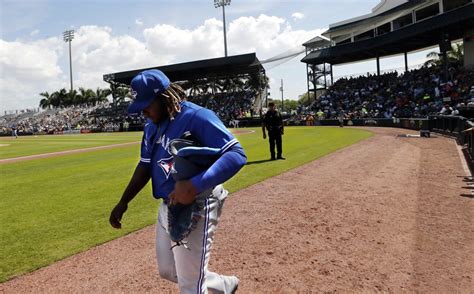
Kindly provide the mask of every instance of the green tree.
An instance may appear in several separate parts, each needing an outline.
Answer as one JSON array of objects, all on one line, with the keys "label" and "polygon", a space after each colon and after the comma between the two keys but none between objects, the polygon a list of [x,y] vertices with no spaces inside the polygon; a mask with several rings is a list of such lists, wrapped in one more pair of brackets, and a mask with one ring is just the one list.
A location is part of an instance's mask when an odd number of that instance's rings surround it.
[{"label": "green tree", "polygon": [[69,107],[73,105],[75,105],[75,103],[77,100],[78,92],[74,89],[66,93],[66,94],[63,100],[61,100],[61,102],[60,106],[63,107]]},{"label": "green tree", "polygon": [[291,112],[292,110],[296,110],[299,104],[298,101],[294,100],[286,99],[283,101],[283,109],[282,106],[282,101],[277,99],[270,99],[268,100],[269,104],[271,102],[275,103],[275,107],[281,111],[284,112]]},{"label": "green tree", "polygon": [[[453,64],[457,64],[461,65],[463,64],[464,56],[464,47],[462,43],[456,43],[452,45],[451,50],[447,52],[448,62],[448,63]],[[429,60],[425,61],[424,66],[438,66],[442,65],[442,59],[440,59],[439,53],[435,51],[431,51],[433,52],[429,52],[426,56]]]},{"label": "green tree", "polygon": [[114,105],[118,105],[126,103],[128,99],[129,100],[132,99],[132,95],[129,87],[123,86],[113,86],[111,90],[111,93],[113,97],[113,103]]},{"label": "green tree", "polygon": [[267,76],[259,73],[252,73],[250,74],[249,74],[245,82],[245,89],[251,90],[256,92],[260,92],[262,90],[266,88],[269,88],[269,80]]},{"label": "green tree", "polygon": [[314,93],[312,92],[305,92],[304,94],[300,95],[298,100],[297,100],[300,105],[304,105],[307,106],[311,104],[314,100]]},{"label": "green tree", "polygon": [[98,103],[104,102],[108,101],[108,98],[106,98],[112,94],[112,93],[111,89],[105,88],[107,89],[103,89],[97,88],[95,92],[91,90],[94,94],[95,99],[94,104],[95,105]]},{"label": "green tree", "polygon": [[200,80],[188,80],[182,84],[183,89],[184,89],[187,91],[189,91],[189,95],[191,96],[195,96],[200,94],[203,90],[202,86],[203,84],[204,83]]},{"label": "green tree", "polygon": [[74,100],[74,105],[86,104],[87,105],[93,105],[95,94],[91,89],[86,89],[81,87],[80,89],[79,87],[79,92],[76,96]]},{"label": "green tree", "polygon": [[51,106],[52,106],[55,108],[63,107],[65,103],[65,102],[68,98],[68,93],[66,89],[64,88],[63,88],[58,91],[56,91],[52,93],[50,98],[51,102]]},{"label": "green tree", "polygon": [[228,78],[227,78],[222,81],[221,80],[222,89],[223,91],[228,92],[239,92],[244,90],[245,82],[241,77],[237,76],[236,77]]},{"label": "green tree", "polygon": [[51,96],[47,91],[39,94],[41,96],[45,98],[41,99],[39,105],[42,109],[51,108]]},{"label": "green tree", "polygon": [[223,88],[222,81],[216,78],[208,78],[210,79],[207,79],[204,89],[206,90],[203,92],[209,92],[212,94],[219,93],[217,92],[222,92]]}]

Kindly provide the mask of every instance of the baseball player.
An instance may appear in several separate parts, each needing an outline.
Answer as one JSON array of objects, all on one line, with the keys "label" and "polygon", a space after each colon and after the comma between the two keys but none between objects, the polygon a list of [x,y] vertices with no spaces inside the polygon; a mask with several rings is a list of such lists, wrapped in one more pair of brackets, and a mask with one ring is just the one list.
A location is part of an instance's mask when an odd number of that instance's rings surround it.
[{"label": "baseball player", "polygon": [[[121,219],[127,209],[127,205],[146,184],[151,178],[152,182],[153,197],[164,200],[160,207],[156,229],[156,255],[160,276],[178,284],[181,293],[205,293],[209,290],[215,293],[234,293],[238,287],[239,279],[235,276],[225,276],[209,271],[208,266],[212,242],[224,201],[228,193],[221,184],[237,173],[246,162],[246,156],[242,147],[213,112],[187,101],[183,89],[176,84],[170,83],[169,79],[160,70],[146,70],[137,75],[131,82],[132,93],[134,100],[128,109],[129,113],[143,112],[148,121],[145,126],[141,149],[141,158],[131,179],[120,200],[111,212],[110,223],[115,228],[121,228]],[[218,159],[206,170],[188,180],[176,181],[170,175],[173,165],[173,158],[168,149],[170,141],[181,137],[186,132],[190,132],[202,145],[220,149]],[[173,246],[168,229],[168,206],[178,203],[186,205],[192,203],[196,199],[204,202],[196,228],[186,238],[186,246]]]},{"label": "baseball player", "polygon": [[340,106],[338,116],[339,126],[341,127],[345,126],[344,125],[345,114],[342,108]]}]

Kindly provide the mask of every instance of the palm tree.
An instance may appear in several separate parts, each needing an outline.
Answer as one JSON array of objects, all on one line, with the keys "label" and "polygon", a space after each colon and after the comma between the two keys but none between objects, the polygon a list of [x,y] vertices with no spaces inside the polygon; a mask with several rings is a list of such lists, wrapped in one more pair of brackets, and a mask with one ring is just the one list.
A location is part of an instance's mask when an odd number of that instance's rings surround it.
[{"label": "palm tree", "polygon": [[244,89],[259,92],[265,88],[269,88],[269,80],[267,76],[259,73],[251,73],[253,74],[249,74],[247,80],[246,78]]},{"label": "palm tree", "polygon": [[245,83],[242,79],[241,77],[237,76],[236,77],[228,78],[224,79],[226,80],[221,81],[221,86],[223,91],[230,92],[238,92],[244,90],[244,87]]},{"label": "palm tree", "polygon": [[130,99],[132,98],[131,92],[129,87],[121,86],[113,86],[111,90],[111,93],[113,97],[113,102],[114,106],[119,105],[125,103],[127,98]]},{"label": "palm tree", "polygon": [[51,96],[47,91],[39,94],[40,96],[44,97],[44,98],[40,100],[39,106],[43,109],[50,108],[52,106],[51,103]]},{"label": "palm tree", "polygon": [[66,94],[63,100],[62,101],[61,106],[64,107],[68,107],[74,105],[77,100],[78,100],[77,95],[78,97],[78,93],[77,91],[73,89],[66,93]]},{"label": "palm tree", "polygon": [[222,82],[216,78],[209,78],[208,80],[207,78],[207,82],[205,85],[205,92],[208,92],[210,89],[211,94],[214,94],[218,92],[222,92],[223,87],[222,86]]},{"label": "palm tree", "polygon": [[192,96],[198,95],[198,94],[202,92],[202,81],[198,80],[189,80],[182,84],[182,86],[187,92],[189,89],[189,95]]},{"label": "palm tree", "polygon": [[441,60],[440,60],[438,55],[439,53],[435,51],[431,51],[433,52],[429,52],[425,57],[429,59],[425,61],[424,66],[429,67],[434,66],[438,66],[441,64]]},{"label": "palm tree", "polygon": [[[463,64],[464,56],[464,47],[462,43],[457,43],[451,46],[452,50],[451,50],[447,52],[448,62],[454,64],[458,64],[462,65]],[[442,64],[442,60],[439,57],[439,53],[435,51],[433,51],[428,53],[426,57],[429,58],[426,62],[425,60],[424,66],[430,67],[431,66],[439,66]]]},{"label": "palm tree", "polygon": [[452,50],[448,52],[448,58],[449,58],[451,62],[458,62],[459,64],[463,64],[464,58],[464,44],[462,43],[457,43],[452,46]]},{"label": "palm tree", "polygon": [[73,104],[76,105],[84,104],[89,105],[93,105],[95,99],[95,95],[94,91],[90,89],[86,89],[82,87],[80,88],[79,89],[79,94],[77,95],[76,96]]},{"label": "palm tree", "polygon": [[64,88],[63,88],[58,91],[53,92],[50,97],[51,103],[49,104],[55,108],[57,108],[64,105],[64,102],[68,94],[67,90]]},{"label": "palm tree", "polygon": [[[93,104],[101,103],[99,102],[104,102],[108,101],[107,97],[112,93],[111,89],[107,89],[109,88],[103,89],[97,88],[95,92],[95,103]],[[92,89],[91,91],[93,92]]]}]

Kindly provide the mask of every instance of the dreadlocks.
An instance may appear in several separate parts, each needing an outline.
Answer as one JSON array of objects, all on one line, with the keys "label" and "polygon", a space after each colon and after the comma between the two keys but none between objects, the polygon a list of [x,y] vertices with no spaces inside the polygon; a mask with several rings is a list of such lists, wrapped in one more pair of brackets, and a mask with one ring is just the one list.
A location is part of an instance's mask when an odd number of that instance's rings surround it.
[{"label": "dreadlocks", "polygon": [[176,114],[180,112],[181,110],[180,102],[186,100],[186,97],[185,92],[182,87],[175,83],[172,83],[168,89],[160,95],[162,99],[163,103],[166,108],[167,113],[170,120],[173,120]]}]

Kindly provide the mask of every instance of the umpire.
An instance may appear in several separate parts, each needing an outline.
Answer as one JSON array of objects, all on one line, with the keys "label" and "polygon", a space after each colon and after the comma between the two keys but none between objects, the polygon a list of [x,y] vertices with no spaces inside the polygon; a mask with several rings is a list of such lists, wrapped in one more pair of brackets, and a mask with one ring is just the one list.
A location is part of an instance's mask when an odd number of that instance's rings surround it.
[{"label": "umpire", "polygon": [[[265,129],[267,129],[268,133],[269,140],[270,146],[271,160],[279,159],[283,160],[285,159],[282,155],[282,136],[284,133],[283,123],[281,115],[275,108],[275,104],[272,102],[268,103],[269,109],[264,116],[263,123],[262,122],[263,139],[266,139],[266,134]],[[277,157],[275,157],[275,144],[276,142],[277,153]]]}]

